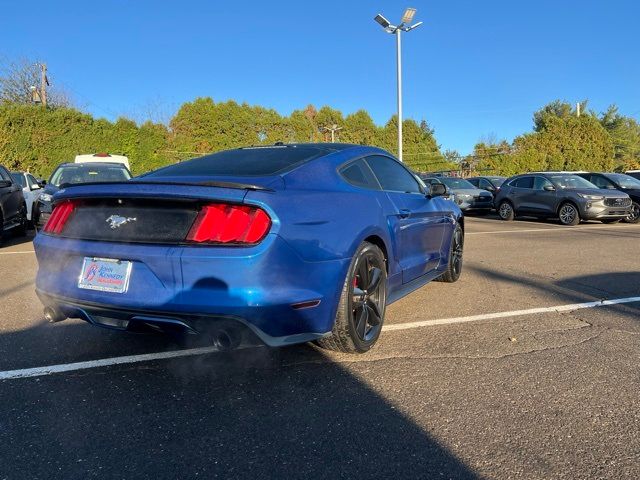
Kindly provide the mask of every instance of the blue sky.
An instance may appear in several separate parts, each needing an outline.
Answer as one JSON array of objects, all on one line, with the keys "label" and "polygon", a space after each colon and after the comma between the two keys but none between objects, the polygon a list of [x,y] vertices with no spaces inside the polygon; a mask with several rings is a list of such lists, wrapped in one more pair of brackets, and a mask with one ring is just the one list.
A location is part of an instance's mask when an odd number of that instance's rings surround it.
[{"label": "blue sky", "polygon": [[81,108],[112,120],[120,115],[139,116],[148,110],[166,113],[197,96],[210,96],[217,101],[229,99],[272,107],[285,115],[310,103],[319,106],[326,104],[348,113],[364,107],[380,125],[395,112],[395,46],[393,37],[384,33],[371,18],[380,11],[393,22],[401,16],[405,6],[417,7],[417,18],[425,25],[403,37],[405,116],[428,120],[443,148],[468,153],[479,138],[490,136],[509,139],[531,129],[532,111],[557,98],[574,102],[588,98],[590,108],[600,111],[615,102],[623,113],[640,118],[640,38],[637,23],[640,16],[640,3],[631,0],[441,1],[325,1],[320,2],[268,1],[221,2],[212,0],[183,0],[179,2],[104,0],[97,2],[77,1],[4,1],[0,18],[0,57],[42,59],[49,64],[51,80],[64,85]]}]

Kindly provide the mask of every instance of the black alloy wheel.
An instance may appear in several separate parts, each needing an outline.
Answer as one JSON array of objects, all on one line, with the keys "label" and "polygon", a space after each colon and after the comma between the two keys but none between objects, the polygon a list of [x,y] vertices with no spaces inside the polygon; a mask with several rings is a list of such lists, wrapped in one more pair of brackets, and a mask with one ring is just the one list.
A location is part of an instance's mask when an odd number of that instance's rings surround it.
[{"label": "black alloy wheel", "polygon": [[316,342],[324,348],[349,353],[362,353],[368,351],[376,342],[382,330],[386,306],[386,295],[387,281],[386,260],[379,247],[368,242],[363,242],[354,255],[345,280],[337,310],[335,321],[331,333],[326,337],[320,339]]},{"label": "black alloy wheel", "polygon": [[443,274],[435,280],[449,283],[457,282],[462,272],[464,243],[464,234],[460,225],[457,225],[453,233],[452,238],[449,257],[449,262],[447,268]]},{"label": "black alloy wheel", "polygon": [[384,265],[380,265],[377,257],[373,251],[367,251],[359,258],[356,270],[356,274],[353,279],[352,306],[352,321],[358,338],[363,342],[368,342],[379,335],[382,324],[382,314],[384,310],[385,290],[383,283],[383,275]]}]

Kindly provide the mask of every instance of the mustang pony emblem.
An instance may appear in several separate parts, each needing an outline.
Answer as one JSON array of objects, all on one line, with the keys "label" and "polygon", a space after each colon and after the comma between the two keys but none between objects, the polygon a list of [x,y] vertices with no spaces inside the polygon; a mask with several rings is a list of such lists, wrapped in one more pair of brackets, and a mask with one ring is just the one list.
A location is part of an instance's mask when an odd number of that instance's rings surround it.
[{"label": "mustang pony emblem", "polygon": [[118,228],[123,225],[130,222],[136,221],[138,219],[135,217],[125,217],[117,215],[112,215],[105,220],[110,224],[110,229],[114,229]]}]

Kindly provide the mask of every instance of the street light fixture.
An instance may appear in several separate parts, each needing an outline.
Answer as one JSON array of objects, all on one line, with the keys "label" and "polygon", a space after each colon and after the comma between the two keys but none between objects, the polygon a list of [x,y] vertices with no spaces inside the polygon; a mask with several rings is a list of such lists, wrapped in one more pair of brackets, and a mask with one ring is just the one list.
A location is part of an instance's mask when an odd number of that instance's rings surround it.
[{"label": "street light fixture", "polygon": [[387,33],[396,35],[397,65],[397,105],[398,127],[398,159],[403,162],[402,143],[402,77],[401,54],[401,32],[408,32],[420,26],[424,22],[418,22],[412,25],[407,25],[412,22],[416,12],[416,8],[407,8],[402,17],[401,22],[398,26],[391,24],[382,14],[377,14],[373,19],[380,24]]}]

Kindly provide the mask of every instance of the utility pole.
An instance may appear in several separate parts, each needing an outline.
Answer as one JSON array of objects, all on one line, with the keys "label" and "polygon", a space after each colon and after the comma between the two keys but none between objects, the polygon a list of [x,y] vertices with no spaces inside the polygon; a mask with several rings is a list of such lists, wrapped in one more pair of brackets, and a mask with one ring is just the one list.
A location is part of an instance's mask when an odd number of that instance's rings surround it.
[{"label": "utility pole", "polygon": [[581,111],[581,106],[580,102],[577,102],[576,107],[577,117],[580,117]]},{"label": "utility pole", "polygon": [[42,105],[46,108],[47,104],[47,92],[46,87],[49,86],[49,83],[47,75],[47,65],[44,63],[37,63],[41,71],[40,94],[40,101]]},{"label": "utility pole", "polygon": [[342,129],[344,127],[340,127],[336,124],[333,124],[329,126],[322,127],[323,130],[331,133],[331,142],[334,143],[335,141],[335,132],[336,132]]}]

